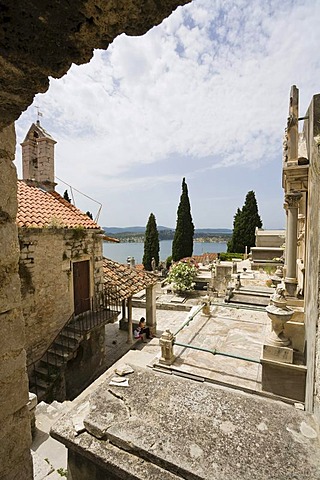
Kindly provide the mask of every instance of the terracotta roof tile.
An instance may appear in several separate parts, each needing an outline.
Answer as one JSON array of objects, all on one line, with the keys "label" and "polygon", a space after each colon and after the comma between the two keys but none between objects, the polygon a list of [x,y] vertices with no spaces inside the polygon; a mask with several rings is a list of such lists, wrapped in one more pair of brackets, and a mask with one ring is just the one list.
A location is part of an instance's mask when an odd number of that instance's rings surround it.
[{"label": "terracotta roof tile", "polygon": [[105,285],[117,289],[121,300],[128,298],[149,286],[155,284],[157,281],[157,277],[151,273],[142,270],[137,271],[135,268],[131,268],[110,259],[104,258],[103,263]]},{"label": "terracotta roof tile", "polygon": [[180,260],[181,261],[186,262],[184,261],[189,261],[203,264],[209,261],[210,262],[212,262],[217,259],[217,253],[204,253],[200,255],[194,255],[191,257],[186,257]]},{"label": "terracotta roof tile", "polygon": [[84,213],[67,201],[57,192],[47,192],[38,187],[29,185],[22,180],[18,180],[18,204],[17,223],[18,227],[40,228],[54,226],[54,227],[71,228],[82,227],[86,229],[96,229],[101,230],[98,224],[92,220]]}]

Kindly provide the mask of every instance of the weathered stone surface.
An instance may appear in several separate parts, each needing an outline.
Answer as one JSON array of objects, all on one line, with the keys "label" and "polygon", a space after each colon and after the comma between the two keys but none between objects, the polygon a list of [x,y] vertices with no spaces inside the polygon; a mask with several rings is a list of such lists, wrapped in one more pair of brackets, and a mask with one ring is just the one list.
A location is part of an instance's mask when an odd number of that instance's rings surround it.
[{"label": "weathered stone surface", "polygon": [[[1,198],[0,213],[0,225],[5,221],[12,220],[14,223],[17,210],[17,203],[16,198],[17,186],[16,182],[17,176],[15,167],[12,162],[15,157],[16,138],[14,126],[13,124],[0,131],[0,169],[1,173],[0,178],[0,194]],[[7,180],[12,179],[12,182]]]},{"label": "weathered stone surface", "polygon": [[32,461],[30,452],[31,440],[31,434],[29,413],[28,408],[25,406],[12,415],[1,420],[0,439],[0,476],[1,480],[22,480],[32,478]]},{"label": "weathered stone surface", "polygon": [[0,406],[0,419],[4,418],[20,409],[28,403],[28,384],[25,366],[25,351],[23,350],[0,358]]},{"label": "weathered stone surface", "polygon": [[142,35],[169,15],[176,6],[188,3],[189,0],[113,0],[106,2],[102,0],[93,1],[75,0],[71,3],[45,0],[40,3],[34,0],[30,1],[26,7],[25,1],[19,0],[13,3],[9,0],[4,0],[0,14],[0,22],[2,26],[0,54],[0,82],[2,86],[0,94],[0,128],[13,122],[27,106],[31,104],[35,93],[47,91],[49,74],[57,79],[67,72],[72,62],[76,64],[86,63],[91,59],[94,47],[106,49],[115,37],[122,33],[130,35]]},{"label": "weathered stone surface", "polygon": [[[78,454],[88,457],[96,464],[109,464],[108,456],[111,442],[114,450],[113,464],[126,451],[183,478],[190,479],[222,479],[269,480],[273,479],[290,480],[297,478],[303,480],[320,479],[319,439],[314,421],[311,416],[288,405],[242,393],[165,375],[156,374],[151,371],[135,367],[135,373],[129,376],[130,388],[111,387],[106,380],[89,399],[91,411],[84,423],[91,432],[85,432],[75,439],[71,419],[65,416],[53,429],[53,435]],[[107,393],[114,397],[110,406],[106,400]],[[109,441],[96,439],[95,435],[106,437]],[[119,418],[117,412],[115,402],[118,402]],[[129,466],[123,463],[124,470]],[[135,478],[128,474],[127,479]]]},{"label": "weathered stone surface", "polygon": [[13,309],[8,312],[4,313],[0,313],[0,329],[1,333],[0,350],[0,358],[5,354],[7,355],[11,352],[15,352],[24,348],[25,337],[24,334],[24,326],[22,317],[21,310],[17,309]]}]

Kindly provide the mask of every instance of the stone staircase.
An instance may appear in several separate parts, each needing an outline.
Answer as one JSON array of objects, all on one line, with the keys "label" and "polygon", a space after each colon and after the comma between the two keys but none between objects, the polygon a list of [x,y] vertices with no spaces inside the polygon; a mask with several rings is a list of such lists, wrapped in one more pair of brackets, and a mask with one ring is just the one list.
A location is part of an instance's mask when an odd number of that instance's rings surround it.
[{"label": "stone staircase", "polygon": [[80,344],[88,333],[101,326],[115,321],[120,313],[120,303],[114,302],[114,295],[112,305],[101,302],[101,294],[99,298],[98,308],[94,308],[77,316],[73,313],[41,358],[28,366],[29,386],[29,391],[36,394],[39,402],[47,399],[50,394],[52,388],[66,368],[69,361],[76,357]]},{"label": "stone staircase", "polygon": [[81,329],[77,327],[76,321],[72,317],[72,324],[68,321],[66,326],[61,331],[45,353],[38,362],[32,365],[33,368],[29,369],[29,390],[37,395],[39,401],[43,400],[46,396],[52,385],[61,373],[62,369],[66,366],[67,362],[76,356],[77,351],[84,335],[81,333]]}]

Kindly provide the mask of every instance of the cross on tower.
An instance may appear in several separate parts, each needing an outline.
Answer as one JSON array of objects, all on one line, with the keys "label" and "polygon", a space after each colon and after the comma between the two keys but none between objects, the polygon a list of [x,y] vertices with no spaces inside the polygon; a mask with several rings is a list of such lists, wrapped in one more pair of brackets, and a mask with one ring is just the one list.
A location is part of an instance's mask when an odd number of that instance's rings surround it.
[{"label": "cross on tower", "polygon": [[41,124],[40,123],[40,117],[44,116],[42,115],[44,114],[40,111],[40,107],[39,106],[35,106],[33,107],[37,109],[37,118],[38,116],[37,121],[37,123]]}]

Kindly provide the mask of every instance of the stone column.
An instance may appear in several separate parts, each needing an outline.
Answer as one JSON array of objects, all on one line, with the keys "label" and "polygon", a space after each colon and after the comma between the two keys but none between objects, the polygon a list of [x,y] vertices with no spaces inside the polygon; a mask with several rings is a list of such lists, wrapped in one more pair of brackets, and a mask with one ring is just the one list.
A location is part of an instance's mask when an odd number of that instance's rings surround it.
[{"label": "stone column", "polygon": [[126,302],[124,298],[122,301],[122,319],[125,319],[126,317]]},{"label": "stone column", "polygon": [[286,258],[287,266],[286,271],[285,284],[287,292],[290,296],[294,296],[296,292],[297,282],[297,239],[298,233],[297,229],[298,221],[298,207],[302,194],[298,192],[294,192],[285,195],[285,201],[287,205],[287,215],[288,213],[287,221],[286,244]]},{"label": "stone column", "polygon": [[29,401],[28,388],[28,379],[26,373],[26,356],[24,348],[25,339],[24,334],[24,321],[21,309],[20,280],[18,273],[19,247],[16,223],[17,203],[17,181],[16,170],[13,164],[16,143],[14,125],[10,125],[0,133],[0,244],[0,326],[1,330],[0,359],[0,479],[7,480],[15,478],[29,480],[33,478],[32,460],[30,452],[31,440],[31,430],[29,413],[27,405]]},{"label": "stone column", "polygon": [[133,344],[133,333],[132,314],[132,297],[129,297],[127,300],[127,309],[128,327],[128,332],[127,343],[129,344]]},{"label": "stone column", "polygon": [[146,288],[146,325],[150,328],[150,332],[153,334],[157,333],[156,332],[156,285],[151,285]]}]

